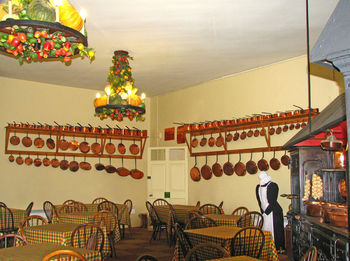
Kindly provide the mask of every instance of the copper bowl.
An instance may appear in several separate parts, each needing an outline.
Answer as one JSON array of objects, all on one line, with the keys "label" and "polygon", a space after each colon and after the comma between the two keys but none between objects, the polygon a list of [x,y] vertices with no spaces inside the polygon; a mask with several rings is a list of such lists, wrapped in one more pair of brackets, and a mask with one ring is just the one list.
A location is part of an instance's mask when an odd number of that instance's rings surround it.
[{"label": "copper bowl", "polygon": [[307,202],[303,203],[306,205],[306,212],[308,216],[318,217],[322,217],[323,215],[323,207],[321,203],[319,202]]}]

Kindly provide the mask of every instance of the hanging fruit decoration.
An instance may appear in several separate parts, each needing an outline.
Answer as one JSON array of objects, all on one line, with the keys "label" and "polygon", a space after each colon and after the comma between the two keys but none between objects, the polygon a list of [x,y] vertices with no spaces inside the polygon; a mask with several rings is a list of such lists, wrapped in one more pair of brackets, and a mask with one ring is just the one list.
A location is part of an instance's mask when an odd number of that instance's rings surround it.
[{"label": "hanging fruit decoration", "polygon": [[94,105],[96,108],[96,115],[102,120],[109,117],[113,120],[121,121],[126,117],[130,120],[136,119],[138,121],[143,121],[144,119],[143,115],[145,112],[145,95],[138,96],[137,92],[137,88],[133,87],[134,81],[129,63],[129,59],[132,60],[133,58],[129,56],[128,52],[119,50],[114,52],[112,63],[113,63],[108,74],[107,81],[110,83],[105,88],[106,95],[102,96],[98,93],[94,101]]},{"label": "hanging fruit decoration", "polygon": [[95,54],[93,48],[88,48],[87,43],[86,32],[84,24],[85,17],[82,17],[76,9],[66,0],[13,0],[5,4],[0,4],[0,44],[0,51],[11,54],[17,58],[20,63],[35,61],[40,61],[52,58],[57,58],[63,62],[67,63],[71,62],[71,58],[75,55],[85,56],[92,60]]}]

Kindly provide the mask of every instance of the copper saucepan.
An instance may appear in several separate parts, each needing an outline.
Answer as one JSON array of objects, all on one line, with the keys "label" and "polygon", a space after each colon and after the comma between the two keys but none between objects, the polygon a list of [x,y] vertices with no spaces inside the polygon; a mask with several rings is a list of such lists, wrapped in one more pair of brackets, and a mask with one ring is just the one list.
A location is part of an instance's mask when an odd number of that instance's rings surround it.
[{"label": "copper saucepan", "polygon": [[203,136],[200,142],[200,146],[202,146],[202,147],[206,145],[207,141],[207,139],[204,135],[203,133]]},{"label": "copper saucepan", "polygon": [[122,139],[118,145],[118,150],[120,154],[125,154],[126,152],[126,148],[124,144],[122,143]]},{"label": "copper saucepan", "polygon": [[274,127],[269,127],[268,129],[269,135],[274,135],[275,131]]},{"label": "copper saucepan", "polygon": [[246,168],[245,164],[241,161],[241,153],[239,153],[239,162],[238,162],[235,164],[234,169],[235,173],[239,176],[244,176],[246,173]]},{"label": "copper saucepan", "polygon": [[34,161],[34,166],[39,167],[42,165],[42,161],[39,157],[39,155],[37,155],[37,157]]},{"label": "copper saucepan", "polygon": [[260,131],[257,129],[255,129],[254,132],[254,137],[258,137],[260,135]]},{"label": "copper saucepan", "polygon": [[137,169],[136,164],[136,162],[137,160],[135,156],[135,168],[131,170],[130,171],[130,175],[135,179],[142,179],[144,177],[144,173],[141,171]]},{"label": "copper saucepan", "polygon": [[246,164],[246,169],[249,174],[253,174],[252,175],[257,173],[258,168],[255,162],[255,161],[252,160],[252,156],[253,154],[251,151],[251,156],[249,161]]},{"label": "copper saucepan", "polygon": [[16,158],[16,162],[18,165],[22,165],[24,162],[23,157],[19,154]]},{"label": "copper saucepan", "polygon": [[76,151],[77,150],[79,146],[79,143],[76,139],[75,141],[75,136],[73,136],[73,138],[69,143],[68,148],[73,151]]},{"label": "copper saucepan", "polygon": [[281,158],[281,161],[283,165],[288,166],[290,162],[290,158],[289,157],[286,153],[286,150],[285,153]]},{"label": "copper saucepan", "polygon": [[135,139],[134,142],[134,143],[130,145],[129,150],[131,153],[131,154],[136,155],[139,153],[139,146],[135,143]]},{"label": "copper saucepan", "polygon": [[105,166],[101,163],[100,158],[99,156],[99,162],[95,164],[95,169],[99,171],[106,169],[105,168]]},{"label": "copper saucepan", "polygon": [[13,135],[10,139],[10,143],[13,145],[18,145],[20,143],[20,139],[17,135],[16,137],[16,132],[14,132],[14,137]]},{"label": "copper saucepan", "polygon": [[267,171],[269,169],[269,165],[267,161],[264,158],[264,152],[262,152],[262,157],[258,162],[258,164],[257,164],[260,171]]},{"label": "copper saucepan", "polygon": [[283,132],[287,132],[289,128],[290,127],[286,124],[285,124],[282,129]]},{"label": "copper saucepan", "polygon": [[221,136],[221,132],[220,134],[216,139],[216,146],[219,147],[223,146],[224,143],[224,139],[222,135]]},{"label": "copper saucepan", "polygon": [[266,129],[263,127],[260,131],[260,136],[265,136],[266,134]]},{"label": "copper saucepan", "polygon": [[117,169],[117,173],[121,176],[128,176],[130,174],[130,170],[128,170],[128,169],[124,167],[124,160],[122,156],[121,160],[122,158],[122,166],[118,168]]},{"label": "copper saucepan", "polygon": [[296,123],[295,125],[295,129],[299,129],[301,127],[300,123]]},{"label": "copper saucepan", "polygon": [[194,167],[191,168],[190,173],[191,179],[194,181],[199,181],[201,178],[200,171],[197,166],[197,156],[195,156],[195,163]]},{"label": "copper saucepan", "polygon": [[49,137],[46,141],[46,146],[50,149],[54,149],[55,147],[55,142],[52,138],[51,136],[51,132],[50,131],[50,136]]},{"label": "copper saucepan", "polygon": [[274,151],[274,154],[272,159],[270,159],[270,165],[273,170],[278,170],[280,167],[280,162],[275,156],[275,152],[277,151]]},{"label": "copper saucepan", "polygon": [[47,157],[47,154],[43,160],[43,165],[47,167],[48,166],[51,164],[51,160]]},{"label": "copper saucepan", "polygon": [[202,166],[201,171],[201,175],[205,180],[209,180],[212,176],[212,171],[209,165],[207,165],[207,154],[206,157],[206,161],[205,165]]},{"label": "copper saucepan", "polygon": [[240,135],[240,139],[243,140],[247,137],[247,134],[245,130],[243,130]]},{"label": "copper saucepan", "polygon": [[111,164],[111,157],[109,157],[109,166],[108,164],[105,168],[106,172],[111,174],[116,172],[116,168],[112,165]]},{"label": "copper saucepan", "polygon": [[91,146],[91,149],[94,154],[99,154],[101,151],[101,144],[97,142],[97,135],[95,141]]},{"label": "copper saucepan", "polygon": [[223,172],[221,165],[218,162],[218,154],[216,154],[216,161],[212,166],[212,171],[215,176],[218,177],[222,176]]},{"label": "copper saucepan", "polygon": [[249,138],[253,136],[254,132],[251,128],[247,133],[247,137],[249,137]]},{"label": "copper saucepan", "polygon": [[79,148],[82,153],[88,153],[90,150],[90,146],[88,142],[86,142],[86,135],[84,138],[84,141],[79,144]]},{"label": "copper saucepan", "polygon": [[63,170],[67,170],[69,167],[69,162],[65,159],[65,155],[64,158],[64,159],[60,161],[60,168]]},{"label": "copper saucepan", "polygon": [[208,141],[208,145],[211,147],[213,147],[215,143],[215,139],[212,135],[212,132],[211,135]]},{"label": "copper saucepan", "polygon": [[9,156],[9,161],[12,162],[14,162],[15,158],[12,154]]},{"label": "copper saucepan", "polygon": [[230,131],[226,136],[226,142],[228,142],[232,141],[233,137],[233,136]]},{"label": "copper saucepan", "polygon": [[281,134],[282,130],[282,129],[278,124],[278,127],[276,129],[276,134],[279,134],[277,135]]},{"label": "copper saucepan", "polygon": [[33,161],[33,159],[31,158],[29,154],[28,155],[25,159],[24,161],[27,166],[28,166],[32,165]]},{"label": "copper saucepan", "polygon": [[60,166],[60,161],[56,158],[56,154],[55,156],[51,161],[51,166],[54,168],[56,168]]},{"label": "copper saucepan", "polygon": [[112,154],[114,154],[116,150],[116,149],[115,145],[111,142],[111,137],[109,140],[109,144],[108,142],[105,146],[105,150],[106,148],[107,153]]},{"label": "copper saucepan", "polygon": [[70,171],[75,172],[79,169],[79,163],[75,160],[75,156],[73,156],[73,160],[69,163],[69,167]]},{"label": "copper saucepan", "polygon": [[32,146],[32,141],[30,137],[28,136],[28,132],[25,137],[22,138],[22,143],[25,147],[29,147]]},{"label": "copper saucepan", "polygon": [[91,164],[88,162],[86,162],[86,158],[84,155],[84,161],[83,161],[79,163],[79,167],[84,170],[91,170]]},{"label": "copper saucepan", "polygon": [[191,145],[193,148],[197,147],[198,144],[198,140],[195,136],[191,141]]},{"label": "copper saucepan", "polygon": [[294,123],[291,123],[289,126],[289,130],[293,130],[295,127]]},{"label": "copper saucepan", "polygon": [[40,137],[40,133],[38,133],[38,137],[34,140],[34,146],[37,148],[41,148],[43,147],[45,143],[43,139]]},{"label": "copper saucepan", "polygon": [[64,151],[65,151],[67,150],[69,146],[69,142],[65,140],[65,137],[64,134],[60,140],[59,144],[59,148]]},{"label": "copper saucepan", "polygon": [[235,135],[234,133],[233,137],[233,141],[237,141],[239,139],[240,135],[236,129]]},{"label": "copper saucepan", "polygon": [[223,171],[225,174],[230,176],[233,175],[234,171],[234,167],[232,163],[230,161],[229,155],[231,154],[228,154],[228,160],[223,166]]}]

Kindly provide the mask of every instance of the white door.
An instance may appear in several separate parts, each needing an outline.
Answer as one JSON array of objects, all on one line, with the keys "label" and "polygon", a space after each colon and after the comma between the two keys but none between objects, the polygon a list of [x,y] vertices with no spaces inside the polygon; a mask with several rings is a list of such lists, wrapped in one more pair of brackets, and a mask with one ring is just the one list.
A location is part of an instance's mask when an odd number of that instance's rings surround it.
[{"label": "white door", "polygon": [[188,204],[188,188],[187,165],[187,147],[158,147],[156,148],[149,148],[148,173],[148,200],[151,202],[158,198],[163,198],[173,204]]}]

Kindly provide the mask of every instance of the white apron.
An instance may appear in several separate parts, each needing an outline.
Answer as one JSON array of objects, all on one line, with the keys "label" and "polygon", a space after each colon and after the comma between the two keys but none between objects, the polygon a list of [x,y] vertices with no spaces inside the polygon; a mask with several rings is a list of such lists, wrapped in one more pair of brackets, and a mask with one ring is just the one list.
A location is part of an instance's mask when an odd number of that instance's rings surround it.
[{"label": "white apron", "polygon": [[[263,216],[264,221],[263,224],[262,230],[269,231],[272,233],[273,239],[274,237],[273,218],[273,212],[271,212],[271,213],[267,215],[264,213]],[[267,197],[267,189],[270,183],[270,181],[266,186],[262,187],[261,185],[259,188],[259,195],[261,203],[261,207],[263,211],[265,212],[266,209],[269,205]]]}]

